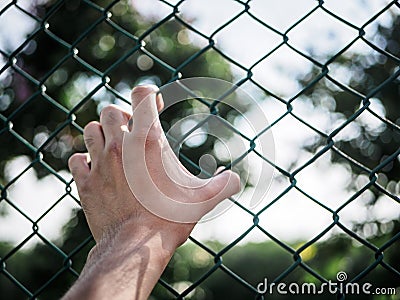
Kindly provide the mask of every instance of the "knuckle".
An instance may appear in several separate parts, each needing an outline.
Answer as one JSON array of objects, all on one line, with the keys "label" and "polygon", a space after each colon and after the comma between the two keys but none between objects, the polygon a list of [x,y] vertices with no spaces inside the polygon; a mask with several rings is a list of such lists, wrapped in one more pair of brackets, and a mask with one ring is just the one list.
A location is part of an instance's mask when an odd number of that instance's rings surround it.
[{"label": "knuckle", "polygon": [[134,130],[134,131],[136,138],[147,143],[149,143],[158,142],[162,137],[162,128],[157,126],[152,125],[150,129],[148,128],[139,128]]},{"label": "knuckle", "polygon": [[100,126],[99,122],[95,121],[93,121],[89,122],[86,126],[85,125],[84,132],[88,130],[98,129],[99,125]]},{"label": "knuckle", "polygon": [[147,133],[135,132],[135,137],[134,135],[135,143],[136,143],[145,147],[151,147],[157,144],[158,143],[158,139],[153,135]]},{"label": "knuckle", "polygon": [[87,147],[90,148],[95,144],[95,139],[93,137],[89,136],[85,136],[84,138],[84,142]]},{"label": "knuckle", "polygon": [[136,86],[131,92],[131,98],[133,102],[133,104],[138,105],[138,103],[150,94],[158,91],[158,87],[154,85],[138,85],[140,86]]},{"label": "knuckle", "polygon": [[111,115],[117,110],[115,106],[111,105],[109,105],[105,107],[101,110],[101,115],[108,116],[106,115]]},{"label": "knuckle", "polygon": [[115,105],[110,105],[102,109],[100,116],[100,119],[104,122],[111,125],[122,116],[122,112],[120,108]]},{"label": "knuckle", "polygon": [[72,155],[68,160],[68,165],[69,169],[73,176],[75,173],[76,175],[77,169],[78,168],[76,162],[77,164],[78,155],[76,154]]},{"label": "knuckle", "polygon": [[95,143],[96,139],[100,132],[100,125],[98,122],[94,121],[90,122],[84,127],[84,134],[83,134],[85,145],[88,147],[90,147]]},{"label": "knuckle", "polygon": [[69,169],[73,175],[78,173],[79,169],[80,169],[82,164],[82,160],[87,158],[86,157],[85,154],[81,153],[74,153],[68,160],[68,165]]},{"label": "knuckle", "polygon": [[76,153],[71,156],[70,157],[68,160],[68,165],[70,169],[74,167],[75,165],[75,163],[78,158],[78,154]]},{"label": "knuckle", "polygon": [[99,132],[100,126],[100,124],[96,121],[90,121],[84,128],[84,136],[91,135],[92,135]]},{"label": "knuckle", "polygon": [[110,141],[108,145],[108,152],[113,155],[116,156],[121,156],[122,154],[122,143],[121,141],[117,139],[114,139]]},{"label": "knuckle", "polygon": [[139,85],[132,89],[131,93],[132,97],[134,95],[145,95],[158,90],[157,86],[153,85]]}]

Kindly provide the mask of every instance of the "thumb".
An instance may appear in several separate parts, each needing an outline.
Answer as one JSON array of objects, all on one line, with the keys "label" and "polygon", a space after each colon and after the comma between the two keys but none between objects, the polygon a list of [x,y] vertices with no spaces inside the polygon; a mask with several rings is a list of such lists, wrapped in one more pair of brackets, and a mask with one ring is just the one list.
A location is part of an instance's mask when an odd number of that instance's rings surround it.
[{"label": "thumb", "polygon": [[217,204],[222,201],[232,196],[240,191],[240,179],[238,174],[228,170],[218,174],[212,178],[204,188],[206,189],[205,194],[211,196],[209,201]]}]

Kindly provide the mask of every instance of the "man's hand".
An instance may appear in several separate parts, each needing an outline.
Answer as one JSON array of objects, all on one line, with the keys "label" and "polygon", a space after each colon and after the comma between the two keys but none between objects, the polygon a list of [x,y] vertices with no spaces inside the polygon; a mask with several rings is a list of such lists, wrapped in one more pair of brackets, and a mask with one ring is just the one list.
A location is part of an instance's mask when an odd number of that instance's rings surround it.
[{"label": "man's hand", "polygon": [[[69,299],[87,298],[97,298],[146,299],[151,291],[176,248],[187,239],[195,224],[199,219],[221,201],[238,192],[240,188],[240,181],[238,175],[228,170],[207,180],[198,178],[190,174],[180,163],[167,143],[158,118],[158,113],[163,107],[162,97],[154,86],[138,86],[132,91],[133,125],[129,133],[125,129],[131,115],[114,106],[107,106],[101,113],[99,122],[91,122],[84,128],[84,138],[89,154],[75,154],[69,159],[69,166],[76,183],[82,206],[92,233],[97,243],[90,255],[79,280],[65,297]],[[92,163],[88,164],[88,155]]]}]

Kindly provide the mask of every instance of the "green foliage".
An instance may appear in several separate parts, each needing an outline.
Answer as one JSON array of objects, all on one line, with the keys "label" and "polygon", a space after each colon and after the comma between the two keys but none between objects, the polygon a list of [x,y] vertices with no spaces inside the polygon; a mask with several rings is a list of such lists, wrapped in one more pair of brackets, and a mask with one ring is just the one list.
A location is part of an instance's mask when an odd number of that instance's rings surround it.
[{"label": "green foliage", "polygon": [[[270,284],[288,268],[296,264],[294,257],[286,250],[270,241],[262,243],[251,243],[234,247],[222,256],[222,264],[211,254],[193,243],[189,242],[177,250],[161,277],[178,291],[182,292],[192,284],[197,282],[208,272],[212,270],[211,274],[195,288],[188,299],[239,299],[251,299],[255,298],[255,293],[227,274],[226,267],[249,284],[255,287],[266,279]],[[39,299],[55,299],[61,297],[76,278],[69,268],[65,268],[66,264],[62,256],[47,245],[39,244],[32,249],[18,251],[7,262],[7,270],[31,291],[37,291],[60,270],[64,270],[39,294]],[[361,272],[375,259],[373,251],[366,249],[347,236],[335,237],[324,242],[312,245],[312,254],[302,256],[303,262],[315,270],[321,275],[329,280],[336,283],[336,274],[340,271],[345,271],[351,279]],[[58,247],[67,254],[73,253],[69,267],[79,272],[82,268],[89,250],[93,245],[93,240],[86,243],[81,250],[75,253],[74,249],[82,243],[90,234],[82,211],[78,211],[71,223],[76,225],[65,227],[66,239],[57,243]],[[370,282],[374,287],[400,287],[400,281],[383,267],[378,267],[362,280],[361,283]],[[321,282],[298,266],[289,275],[281,280],[286,284],[295,283],[301,284],[305,282],[314,283],[319,287]],[[25,299],[26,295],[4,276],[0,276],[0,287],[3,299]],[[158,283],[152,294],[152,299],[174,299],[176,298]],[[400,260],[395,249],[385,255],[384,262],[395,268],[400,269]],[[269,299],[309,299],[311,295],[279,295],[276,291],[271,295],[267,295]],[[216,241],[210,241],[205,245],[216,252],[227,246]],[[391,232],[383,236],[374,238],[370,242],[377,245],[395,236]],[[388,296],[380,298],[373,296],[362,295],[349,297],[350,299],[392,299]],[[12,249],[12,245],[1,243],[0,248],[0,255],[7,253]],[[324,299],[335,299],[335,296],[324,293]],[[396,221],[394,231],[399,231],[400,223]],[[297,250],[301,244],[287,245]]]},{"label": "green foliage", "polygon": [[[200,55],[202,46],[185,42],[186,28],[175,20],[166,21],[153,28],[158,20],[150,20],[141,16],[124,0],[111,7],[112,17],[108,18],[103,11],[85,1],[71,0],[64,3],[64,7],[47,18],[49,29],[38,31],[24,51],[16,55],[17,62],[12,71],[0,84],[1,93],[13,99],[1,116],[12,118],[13,130],[44,153],[43,161],[56,171],[66,168],[66,160],[72,152],[84,151],[80,128],[90,121],[98,118],[98,113],[105,104],[125,101],[125,91],[137,83],[152,82],[161,85],[177,77],[180,71],[185,77],[198,76],[209,76],[230,80],[232,76],[229,64],[211,48]],[[254,287],[266,278],[272,282],[293,266],[294,271],[280,279],[284,282],[313,282],[318,284],[319,280],[301,267],[294,255],[271,241],[263,243],[235,246],[221,257],[222,262],[197,245],[189,243],[178,250],[163,274],[163,279],[177,290],[183,290],[210,272],[188,299],[252,299],[256,295],[239,277]],[[78,211],[66,226],[63,240],[53,242],[62,252],[43,241],[32,248],[13,251],[13,245],[0,242],[0,257],[5,260],[0,276],[1,299],[24,299],[28,296],[5,274],[11,274],[30,291],[38,293],[39,299],[55,299],[60,297],[74,281],[84,264],[87,254],[93,243],[82,212]],[[358,92],[353,92],[325,77],[305,92],[317,108],[323,108],[344,119],[350,118],[360,107],[363,99],[397,70],[399,60],[377,54],[376,57],[344,54],[336,59],[329,68],[344,68],[350,75],[349,82],[344,83]],[[368,177],[369,173],[359,166],[364,165],[372,169],[379,165],[382,159],[397,151],[400,140],[399,131],[400,119],[398,107],[399,85],[397,79],[390,82],[371,99],[383,107],[382,124],[377,131],[355,118],[360,130],[359,136],[334,142],[337,148],[332,160],[350,165],[355,180],[361,173]],[[339,235],[325,241],[313,244],[300,253],[301,261],[327,279],[334,279],[338,271],[344,271],[352,278],[362,272],[377,259],[373,250],[361,245],[351,237]],[[400,263],[397,251],[399,223],[396,219],[389,224],[371,220],[378,229],[367,241],[380,248],[392,238],[394,244],[384,251],[384,262],[396,270],[400,270]],[[0,181],[4,182],[4,165],[13,157],[25,154],[37,159],[38,153],[11,134],[0,134],[0,143],[8,147],[0,147]],[[391,27],[378,27],[377,35],[386,42],[384,49],[396,57],[400,57],[400,18],[396,17]],[[382,287],[399,287],[399,278],[380,264],[361,280]],[[379,182],[385,189],[391,191],[390,184],[400,180],[400,161],[396,158],[389,164],[381,168]],[[161,118],[168,127],[195,108],[195,104],[183,103],[165,112]],[[214,141],[208,138],[205,143],[195,149],[186,147],[183,151],[191,161],[197,162],[200,155],[212,150]],[[55,1],[49,1],[44,4],[34,6],[33,13],[41,18],[48,15]],[[152,295],[153,299],[172,299],[177,298],[158,284]],[[268,299],[311,299],[309,295],[268,295]],[[40,161],[33,166],[41,177],[50,172]],[[304,87],[323,70],[315,68],[308,78],[300,80]],[[328,141],[322,137],[307,149],[314,152]],[[217,252],[227,246],[216,242],[208,242],[207,246]],[[77,120],[65,126],[69,110],[73,110]],[[341,151],[363,164],[351,163],[342,157]],[[372,223],[362,223],[355,226],[356,232],[361,232]],[[390,297],[362,296],[349,299],[390,299]],[[226,117],[231,113],[228,108],[221,107],[220,115]],[[376,186],[371,188],[375,201],[380,193]],[[104,8],[108,1],[95,1]],[[336,296],[324,295],[324,299],[336,299]],[[185,62],[191,57],[196,57],[189,65]],[[239,276],[234,278],[225,267]],[[295,251],[301,244],[290,245]],[[352,182],[348,188],[356,189]],[[142,40],[147,46],[141,49]],[[33,80],[23,72],[33,75]],[[364,102],[365,107],[369,106],[368,100]],[[10,53],[14,49],[5,49]]]},{"label": "green foliage", "polygon": [[[228,63],[212,49],[202,54],[201,48],[197,45],[185,40],[186,30],[183,25],[174,20],[168,20],[152,29],[155,20],[147,19],[139,15],[127,1],[120,1],[111,7],[111,18],[104,19],[104,11],[83,1],[67,1],[55,13],[50,13],[54,5],[54,1],[50,1],[45,4],[34,6],[33,12],[49,24],[48,30],[40,30],[30,40],[25,50],[16,55],[17,65],[0,84],[0,91],[12,100],[6,110],[0,113],[6,118],[11,117],[14,131],[42,151],[44,161],[56,171],[67,168],[66,162],[71,153],[85,150],[80,130],[90,121],[96,120],[102,107],[108,104],[120,101],[127,102],[126,92],[136,84],[147,82],[162,85],[177,77],[180,71],[185,77],[202,76],[231,80],[232,76]],[[38,153],[10,134],[1,134],[0,143],[8,145],[0,148],[0,178],[4,180],[4,164],[14,156],[27,155],[33,158],[37,157]],[[163,123],[168,123],[175,119],[179,119],[187,112],[183,104],[179,104],[163,114]],[[200,151],[190,149],[191,158],[196,162],[205,149],[212,148],[213,141],[207,141]],[[47,175],[49,171],[39,163],[34,165],[39,177]],[[65,124],[68,114],[68,110],[72,110],[77,118],[73,124]],[[106,7],[109,1],[97,1],[99,6]],[[188,67],[185,60],[196,56],[194,60]],[[27,75],[15,70],[21,70],[33,76],[31,80]],[[146,43],[146,48],[141,48],[142,43]],[[36,23],[37,29],[42,24]],[[6,49],[11,53],[13,49]]]},{"label": "green foliage", "polygon": [[[328,110],[343,118],[348,119],[361,108],[365,106],[367,110],[362,113],[370,117],[369,122],[361,121],[359,116],[354,121],[359,130],[358,134],[349,138],[343,138],[332,137],[336,141],[335,146],[345,154],[357,161],[359,165],[351,163],[349,165],[355,175],[363,174],[369,175],[362,167],[373,169],[379,165],[381,161],[399,149],[400,139],[400,112],[398,108],[399,96],[399,79],[394,78],[386,83],[385,82],[398,71],[399,66],[400,48],[399,44],[400,36],[400,17],[394,16],[394,23],[389,27],[378,26],[374,40],[384,42],[383,51],[368,55],[346,52],[340,56],[328,67],[334,72],[340,69],[347,73],[347,77],[338,79],[324,77],[308,90],[305,94],[312,99],[316,107]],[[398,182],[400,178],[400,163],[399,159],[395,159],[377,171],[383,176],[381,182],[385,187],[391,181]],[[304,87],[325,70],[315,67],[312,73],[305,79],[300,80]],[[310,148],[315,151],[318,147],[327,143],[327,138],[322,138]],[[335,153],[334,160],[349,164],[341,155]],[[375,117],[374,123],[370,122]],[[383,87],[379,86],[384,83]],[[375,193],[379,192],[374,189]]]}]

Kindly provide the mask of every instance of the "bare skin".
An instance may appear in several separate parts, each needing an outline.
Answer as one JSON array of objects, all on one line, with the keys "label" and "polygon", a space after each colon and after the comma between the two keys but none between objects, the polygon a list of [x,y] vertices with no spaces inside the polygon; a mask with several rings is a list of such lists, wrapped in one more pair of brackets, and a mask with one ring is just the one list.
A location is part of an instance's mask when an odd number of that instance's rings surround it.
[{"label": "bare skin", "polygon": [[[181,202],[200,203],[208,201],[209,205],[204,209],[197,212],[199,219],[221,201],[238,192],[240,188],[240,181],[238,175],[229,171],[225,171],[212,178],[207,184],[199,185],[199,179],[190,174],[169,151],[165,151],[165,137],[159,122],[157,110],[161,110],[163,106],[162,95],[156,95],[156,86],[138,86],[132,92],[132,106],[134,110],[140,106],[142,113],[135,112],[132,129],[129,133],[122,130],[132,116],[116,106],[108,106],[101,113],[99,122],[91,122],[84,128],[84,138],[88,153],[76,153],[69,159],[69,167],[76,183],[82,206],[96,244],[90,252],[84,268],[79,278],[62,299],[147,299],[177,247],[187,240],[196,223],[180,223],[164,219],[152,213],[142,206],[135,195],[154,195],[149,192],[154,183],[145,181],[140,173],[143,168],[143,158],[130,157],[128,161],[133,164],[128,168],[133,168],[133,182],[142,182],[129,188],[123,167],[122,148],[124,135],[132,145],[144,145],[144,152],[146,159],[146,167],[152,180],[160,184],[160,190],[171,198]],[[171,172],[178,179],[189,184],[184,190],[166,175]],[[168,169],[160,172],[160,158],[166,153],[164,167]],[[87,164],[90,156],[91,165]]]}]

